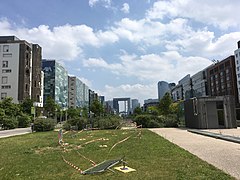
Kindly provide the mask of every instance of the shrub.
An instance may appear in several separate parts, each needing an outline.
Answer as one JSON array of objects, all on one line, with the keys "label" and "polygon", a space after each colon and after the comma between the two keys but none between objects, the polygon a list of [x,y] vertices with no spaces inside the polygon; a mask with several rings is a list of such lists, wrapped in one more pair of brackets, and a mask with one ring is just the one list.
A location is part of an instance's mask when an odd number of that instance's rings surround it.
[{"label": "shrub", "polygon": [[31,122],[31,118],[27,115],[23,115],[17,118],[18,123],[18,127],[22,128],[29,127]]},{"label": "shrub", "polygon": [[116,116],[109,116],[107,117],[102,117],[98,119],[95,120],[96,127],[100,128],[101,129],[114,129],[120,125],[121,118]]},{"label": "shrub", "polygon": [[53,130],[56,123],[55,120],[48,118],[37,118],[34,123],[34,130],[38,132],[49,131]]},{"label": "shrub", "polygon": [[15,118],[6,116],[2,118],[2,124],[4,125],[2,125],[4,129],[13,129],[17,127],[18,123],[18,122]]},{"label": "shrub", "polygon": [[138,125],[142,125],[143,128],[148,128],[150,122],[152,118],[152,115],[139,115],[135,117],[134,120],[137,124]]},{"label": "shrub", "polygon": [[77,118],[68,119],[66,123],[65,121],[64,127],[63,127],[66,131],[67,129],[70,130],[71,126],[75,126],[79,129],[78,130],[84,129],[83,128],[87,123],[87,119],[82,117],[80,119],[79,117]]},{"label": "shrub", "polygon": [[175,114],[172,114],[165,116],[164,121],[164,127],[178,127],[178,123],[177,116]]},{"label": "shrub", "polygon": [[71,129],[71,125],[68,121],[63,124],[63,129],[67,131],[69,131]]}]

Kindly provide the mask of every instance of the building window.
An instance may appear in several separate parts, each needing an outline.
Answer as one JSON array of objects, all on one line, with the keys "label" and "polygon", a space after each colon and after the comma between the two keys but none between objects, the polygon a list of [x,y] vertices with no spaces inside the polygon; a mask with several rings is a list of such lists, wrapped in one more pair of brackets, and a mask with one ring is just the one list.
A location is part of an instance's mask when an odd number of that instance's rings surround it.
[{"label": "building window", "polygon": [[8,77],[7,76],[3,76],[2,79],[2,84],[7,84],[8,82]]},{"label": "building window", "polygon": [[235,54],[236,58],[238,58],[238,54]]},{"label": "building window", "polygon": [[2,86],[2,89],[11,89],[11,86],[9,85],[5,85],[7,86]]},{"label": "building window", "polygon": [[239,71],[239,67],[237,67],[237,71]]},{"label": "building window", "polygon": [[2,61],[2,67],[4,68],[8,67],[8,61]]},{"label": "building window", "polygon": [[4,69],[3,68],[2,73],[11,73],[11,69]]},{"label": "building window", "polygon": [[8,54],[3,54],[3,57],[12,57],[12,53],[6,53]]},{"label": "building window", "polygon": [[9,45],[3,45],[3,52],[9,52]]},{"label": "building window", "polygon": [[3,99],[7,97],[7,93],[1,93],[1,99]]}]

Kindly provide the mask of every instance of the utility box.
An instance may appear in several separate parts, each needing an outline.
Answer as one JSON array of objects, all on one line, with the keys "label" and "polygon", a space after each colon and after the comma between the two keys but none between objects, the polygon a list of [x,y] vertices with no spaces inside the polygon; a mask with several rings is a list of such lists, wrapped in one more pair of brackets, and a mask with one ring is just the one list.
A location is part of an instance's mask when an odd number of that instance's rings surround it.
[{"label": "utility box", "polygon": [[208,129],[229,128],[237,128],[236,116],[235,109],[235,101],[234,96],[227,95],[229,96],[227,96],[208,97],[192,98],[185,101],[184,100],[184,105],[185,121],[186,127],[190,128],[203,129]]}]

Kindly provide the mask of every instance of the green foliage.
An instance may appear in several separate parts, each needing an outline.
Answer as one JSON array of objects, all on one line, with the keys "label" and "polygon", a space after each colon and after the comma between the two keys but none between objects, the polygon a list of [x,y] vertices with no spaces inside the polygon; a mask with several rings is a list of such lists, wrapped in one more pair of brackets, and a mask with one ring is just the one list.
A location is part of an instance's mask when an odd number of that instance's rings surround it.
[{"label": "green foliage", "polygon": [[71,126],[77,126],[78,130],[80,130],[84,128],[87,123],[87,119],[82,117],[81,118],[79,117],[77,118],[68,119],[65,123],[63,128],[67,130],[69,130]]},{"label": "green foliage", "polygon": [[33,100],[32,100],[28,98],[24,100],[20,105],[22,112],[31,116],[31,108],[33,105]]},{"label": "green foliage", "polygon": [[107,117],[102,117],[98,119],[96,119],[94,125],[95,123],[94,127],[97,127],[101,129],[114,129],[120,125],[121,118],[118,116],[105,116]]},{"label": "green foliage", "polygon": [[138,125],[142,125],[143,128],[151,128],[168,127],[176,127],[178,126],[178,122],[176,117],[177,116],[173,114],[165,115],[156,116],[147,114],[148,115],[140,115],[136,116],[134,120],[137,124]]},{"label": "green foliage", "polygon": [[12,101],[13,99],[12,97],[8,97],[4,99],[0,102],[0,110],[1,108],[3,112],[4,110],[4,113],[6,116],[15,117],[18,115],[21,115],[21,111],[19,106],[18,104],[14,104]]},{"label": "green foliage", "polygon": [[163,121],[164,127],[178,127],[178,122],[176,114],[170,114],[166,116],[164,116],[164,120]]},{"label": "green foliage", "polygon": [[69,131],[71,129],[71,125],[67,120],[65,123],[64,121],[63,128],[64,130]]},{"label": "green foliage", "polygon": [[159,109],[161,114],[165,115],[170,114],[171,110],[170,112],[170,106],[172,102],[172,100],[170,94],[171,93],[166,93],[160,101],[159,104]]},{"label": "green foliage", "polygon": [[142,114],[142,109],[140,107],[136,107],[133,112],[134,115],[138,115]]},{"label": "green foliage", "polygon": [[67,113],[69,118],[71,119],[72,118],[79,117],[80,116],[80,112],[79,109],[74,108],[70,107],[72,108],[68,108]]},{"label": "green foliage", "polygon": [[49,131],[53,130],[56,124],[55,120],[48,118],[37,118],[34,122],[34,130],[38,132]]},{"label": "green foliage", "polygon": [[4,116],[6,117],[2,117],[2,122],[4,130],[5,129],[13,129],[17,127],[18,123],[19,122],[15,119],[17,118],[10,117]]},{"label": "green foliage", "polygon": [[104,107],[103,106],[100,102],[99,100],[94,100],[90,107],[90,112],[91,110],[92,114],[93,112],[95,117],[99,117],[99,116],[103,115],[104,111]]},{"label": "green foliage", "polygon": [[159,113],[158,107],[154,106],[151,106],[147,108],[147,112],[150,114],[155,115],[157,116]]},{"label": "green foliage", "polygon": [[29,127],[31,122],[31,120],[30,116],[29,116],[25,114],[24,114],[21,116],[17,117],[18,125],[18,127],[22,128]]},{"label": "green foliage", "polygon": [[48,96],[45,103],[44,108],[46,112],[48,115],[49,116],[53,118],[55,115],[56,109],[59,113],[60,108],[59,107],[55,102],[50,96]]}]

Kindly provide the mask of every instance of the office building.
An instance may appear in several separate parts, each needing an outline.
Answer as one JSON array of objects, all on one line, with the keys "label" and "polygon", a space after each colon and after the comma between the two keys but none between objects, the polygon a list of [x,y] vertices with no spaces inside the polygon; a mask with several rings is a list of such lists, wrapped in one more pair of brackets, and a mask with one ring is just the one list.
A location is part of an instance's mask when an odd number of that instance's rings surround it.
[{"label": "office building", "polygon": [[75,108],[78,107],[84,108],[82,107],[88,107],[88,87],[78,78],[74,76],[73,77],[69,76],[68,79],[68,93],[69,107]]},{"label": "office building", "polygon": [[56,61],[54,60],[44,60],[46,59],[42,60],[42,68],[44,72],[44,102],[46,101],[47,97],[51,97],[61,108],[67,108],[68,106],[68,73],[65,68]]},{"label": "office building", "polygon": [[168,92],[170,91],[169,83],[164,81],[159,81],[158,84],[158,100],[161,100],[164,95]]}]

